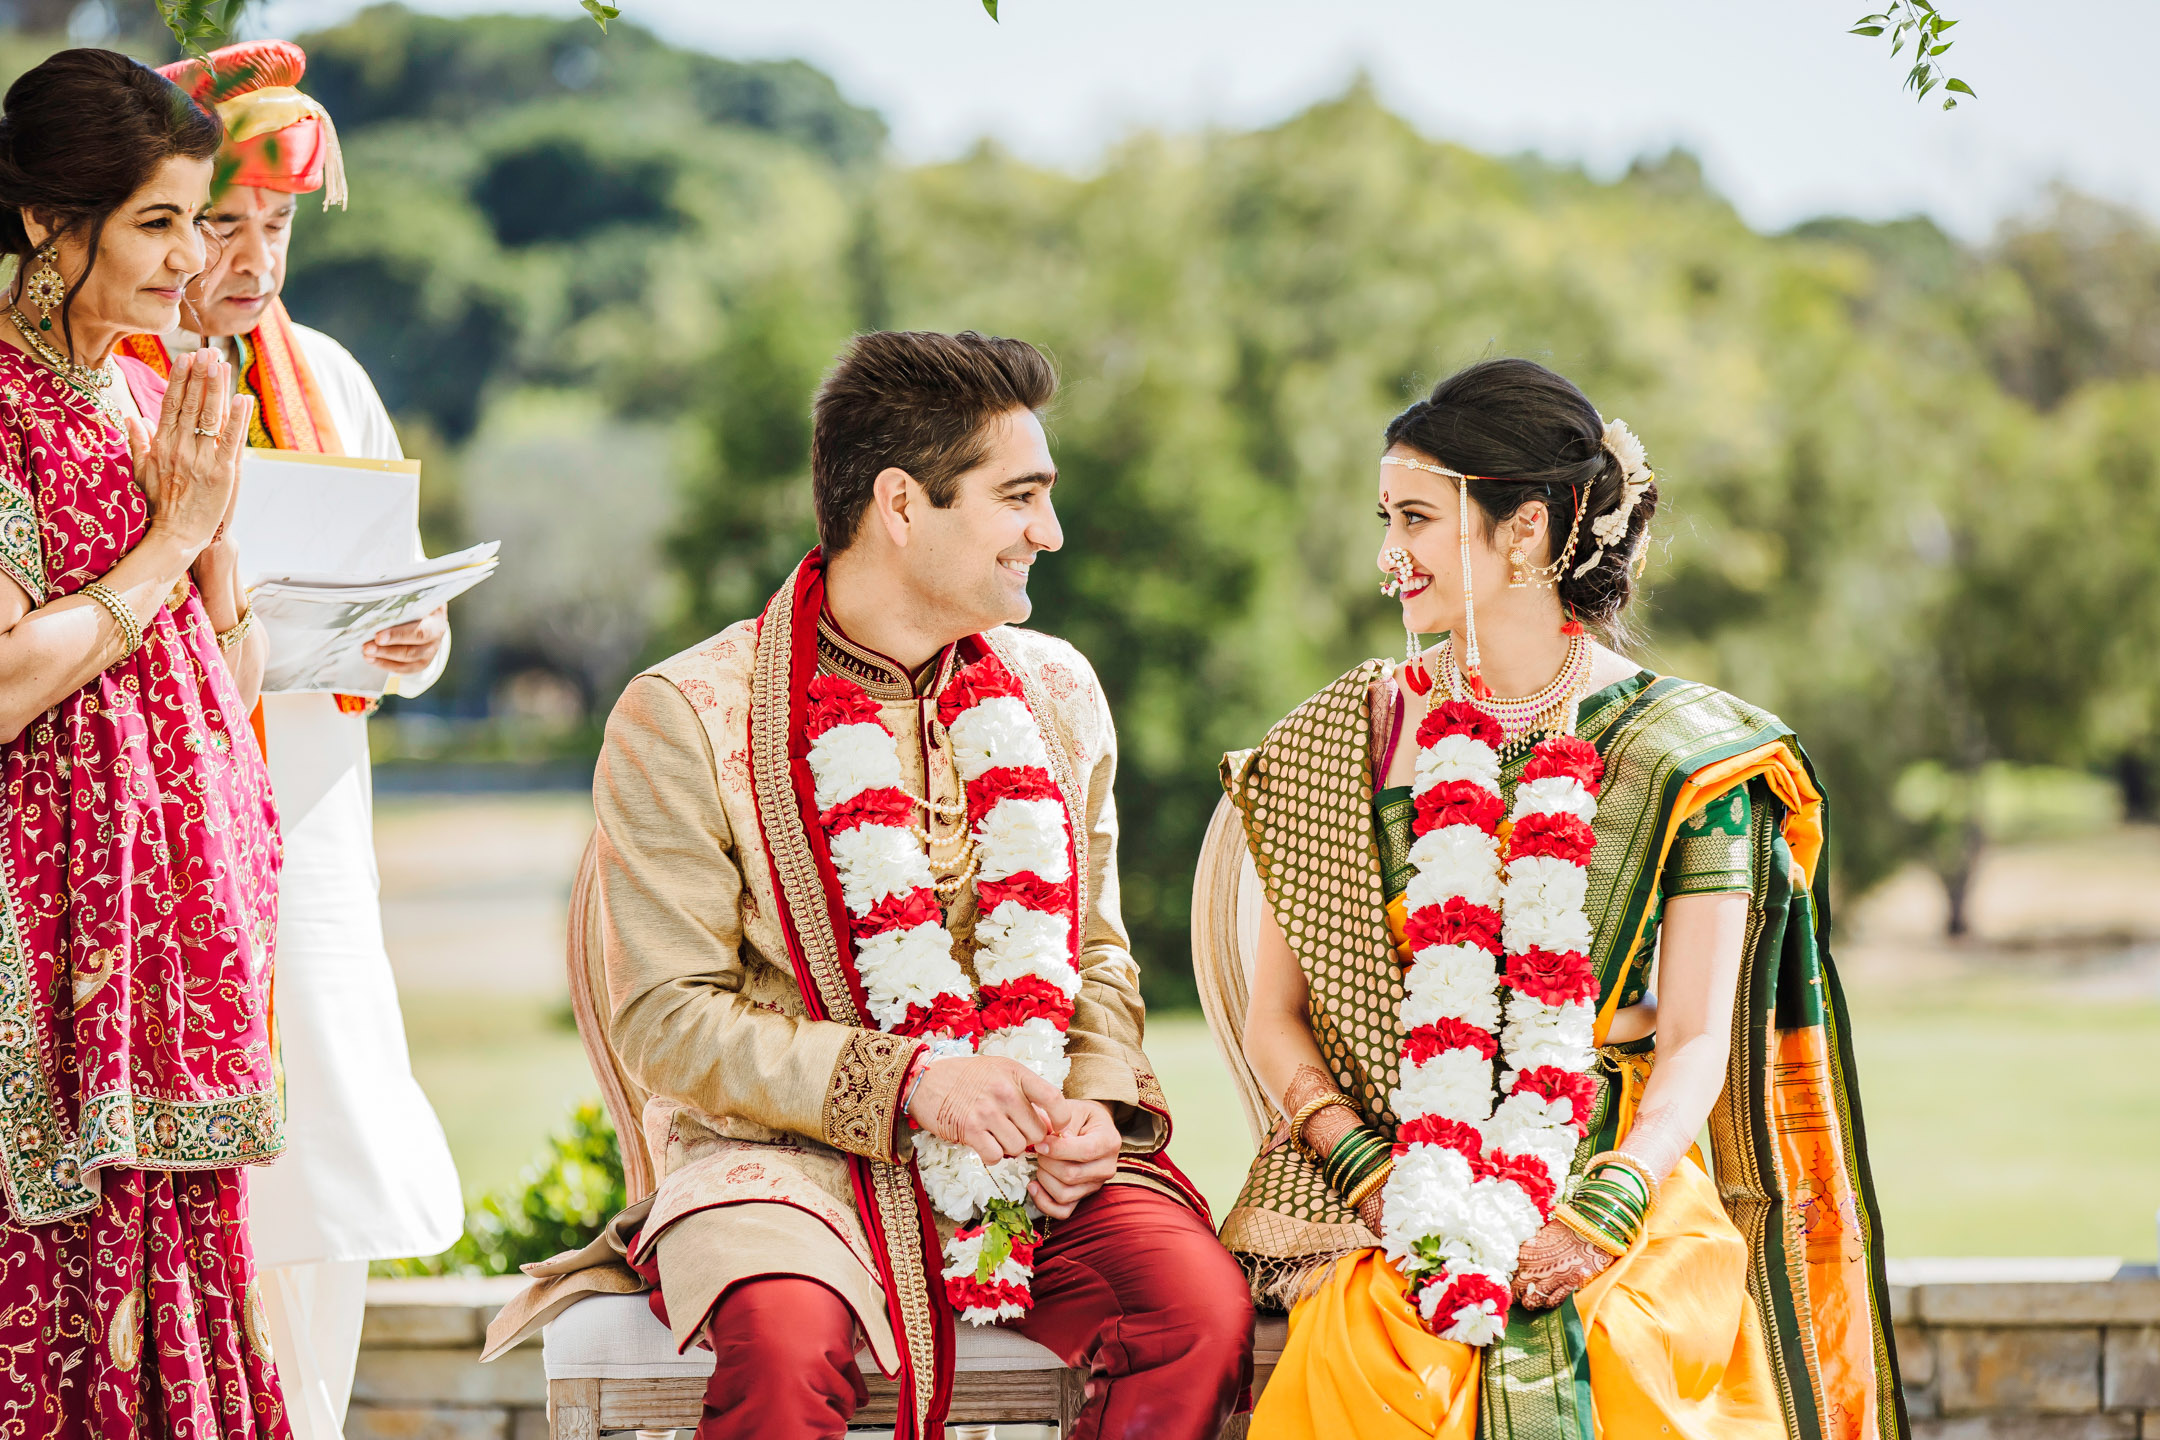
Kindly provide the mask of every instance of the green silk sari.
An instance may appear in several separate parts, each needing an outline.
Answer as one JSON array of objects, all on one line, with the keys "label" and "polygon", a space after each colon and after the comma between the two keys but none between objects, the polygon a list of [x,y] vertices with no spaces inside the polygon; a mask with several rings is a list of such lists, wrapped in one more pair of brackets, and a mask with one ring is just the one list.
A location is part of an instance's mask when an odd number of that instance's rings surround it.
[{"label": "green silk sari", "polygon": [[[1846,1010],[1829,957],[1823,802],[1803,751],[1776,717],[1704,685],[1642,673],[1585,698],[1576,733],[1596,745],[1606,760],[1587,903],[1600,982],[1600,1036],[1614,1011],[1642,999],[1655,952],[1656,922],[1684,824],[1700,833],[1703,803],[1743,791],[1746,805],[1711,810],[1745,824],[1750,911],[1726,1088],[1709,1120],[1719,1201],[1749,1248],[1748,1300],[1758,1313],[1790,1440],[1827,1436],[1904,1437],[1907,1429],[1892,1342],[1880,1233],[1856,1092]],[[1222,773],[1267,901],[1310,985],[1312,1030],[1327,1066],[1368,1123],[1391,1136],[1397,1124],[1387,1098],[1399,1080],[1401,971],[1388,921],[1387,810],[1376,816],[1369,696],[1388,668],[1375,660],[1341,677],[1279,723],[1256,749],[1226,756]],[[1263,1303],[1286,1307],[1342,1256],[1378,1241],[1280,1132],[1258,1157],[1221,1230]],[[1512,1310],[1507,1334],[1484,1353],[1479,1434],[1518,1440],[1596,1440],[1585,1332],[1571,1300],[1550,1311]],[[1600,1098],[1575,1165],[1621,1139],[1623,1078],[1646,1074],[1652,1039],[1600,1050]],[[1526,756],[1504,764],[1512,787]]]}]

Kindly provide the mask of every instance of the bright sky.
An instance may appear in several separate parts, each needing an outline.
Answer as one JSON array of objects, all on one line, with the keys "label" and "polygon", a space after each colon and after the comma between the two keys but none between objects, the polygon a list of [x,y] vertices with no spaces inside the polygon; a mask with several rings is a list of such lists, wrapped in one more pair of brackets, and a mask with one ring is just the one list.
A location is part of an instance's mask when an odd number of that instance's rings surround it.
[{"label": "bright sky", "polygon": [[[975,0],[616,0],[629,18],[684,44],[736,57],[802,57],[831,73],[851,99],[882,111],[904,157],[949,158],[988,134],[1030,160],[1083,169],[1131,129],[1266,125],[1339,90],[1363,67],[1387,102],[1428,133],[1497,153],[1531,149],[1612,176],[1637,155],[1681,143],[1702,157],[1712,182],[1756,225],[1775,229],[1826,211],[1882,218],[1924,211],[1967,238],[1984,238],[2003,216],[2032,206],[2055,178],[2160,213],[2160,93],[2147,68],[2160,48],[2160,2],[2141,0],[1940,0],[1959,24],[1948,61],[1980,94],[1951,113],[1903,94],[1887,44],[1844,33],[1873,0],[1052,0],[1002,0],[1003,22],[993,25]],[[255,33],[295,34],[352,14],[358,0],[270,0],[249,27]],[[448,13],[503,8],[576,15],[575,0],[418,0],[420,7]]]}]

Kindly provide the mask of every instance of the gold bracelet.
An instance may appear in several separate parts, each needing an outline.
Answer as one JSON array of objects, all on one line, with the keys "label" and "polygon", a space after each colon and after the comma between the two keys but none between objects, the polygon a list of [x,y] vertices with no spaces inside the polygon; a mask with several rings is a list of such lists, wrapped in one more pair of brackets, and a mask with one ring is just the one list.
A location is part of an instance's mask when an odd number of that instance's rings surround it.
[{"label": "gold bracelet", "polygon": [[1622,1168],[1641,1180],[1645,1188],[1647,1197],[1646,1210],[1656,1205],[1660,1189],[1659,1183],[1650,1173],[1645,1164],[1619,1150],[1610,1150],[1594,1156],[1586,1163],[1583,1173],[1586,1177],[1602,1165],[1609,1164]]},{"label": "gold bracelet", "polygon": [[1356,1210],[1362,1203],[1385,1184],[1392,1171],[1393,1162],[1391,1157],[1345,1197],[1345,1202],[1352,1210]]},{"label": "gold bracelet", "polygon": [[221,652],[243,639],[256,621],[251,602],[244,609],[234,626],[216,633],[216,643]]},{"label": "gold bracelet", "polygon": [[1345,1095],[1340,1092],[1329,1092],[1305,1104],[1292,1116],[1290,1124],[1290,1138],[1301,1148],[1307,1148],[1303,1133],[1305,1124],[1322,1109],[1337,1105],[1344,1106],[1356,1113],[1355,1104]]},{"label": "gold bracelet", "polygon": [[1616,1247],[1613,1239],[1573,1209],[1571,1205],[1564,1203],[1553,1208],[1552,1218],[1578,1237],[1603,1252],[1615,1258],[1625,1255],[1628,1247]]},{"label": "gold bracelet", "polygon": [[119,594],[101,581],[93,581],[83,586],[80,592],[106,609],[120,628],[123,641],[122,658],[134,654],[141,646],[144,636],[143,627],[130,606]]}]

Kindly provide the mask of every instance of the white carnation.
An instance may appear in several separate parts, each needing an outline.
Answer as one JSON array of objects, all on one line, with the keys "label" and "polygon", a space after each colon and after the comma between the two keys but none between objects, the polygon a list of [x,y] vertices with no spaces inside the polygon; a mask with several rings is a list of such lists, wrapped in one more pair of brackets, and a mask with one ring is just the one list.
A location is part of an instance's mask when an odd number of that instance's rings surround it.
[{"label": "white carnation", "polygon": [[857,723],[830,728],[812,742],[806,759],[814,782],[815,803],[823,811],[867,789],[899,786],[901,775],[897,747],[891,734],[881,724]]},{"label": "white carnation", "polygon": [[1399,1014],[1405,1032],[1451,1016],[1497,1034],[1501,1015],[1495,958],[1488,952],[1467,944],[1428,947],[1418,952],[1405,980],[1406,993]]},{"label": "white carnation", "polygon": [[1023,1196],[1032,1171],[1032,1159],[1024,1155],[1003,1159],[994,1167],[986,1167],[978,1154],[969,1147],[944,1140],[926,1131],[914,1136],[915,1159],[927,1193],[938,1212],[963,1223],[972,1222],[991,1198]]},{"label": "white carnation", "polygon": [[1418,750],[1412,788],[1420,793],[1438,784],[1455,780],[1471,780],[1497,793],[1499,788],[1500,764],[1497,752],[1484,742],[1460,733],[1442,737],[1432,745]]},{"label": "white carnation", "polygon": [[929,923],[908,929],[883,931],[859,942],[856,965],[874,1018],[879,1027],[888,1030],[904,1020],[911,1005],[929,1006],[939,995],[969,995],[968,979],[951,955],[951,936],[941,924]]},{"label": "white carnation", "polygon": [[1530,813],[1569,814],[1587,822],[1594,822],[1598,802],[1574,776],[1563,775],[1546,777],[1522,783],[1515,793],[1510,817],[1518,820]]},{"label": "white carnation", "polygon": [[1382,1192],[1383,1242],[1390,1259],[1401,1261],[1410,1255],[1418,1238],[1449,1233],[1466,1223],[1473,1179],[1467,1160],[1451,1147],[1422,1144],[1413,1146],[1396,1161]]},{"label": "white carnation", "polygon": [[1473,1049],[1457,1048],[1442,1051],[1422,1064],[1405,1067],[1400,1084],[1391,1092],[1390,1106],[1398,1116],[1407,1119],[1430,1115],[1472,1122],[1482,1120],[1491,1113],[1493,1095],[1492,1064]]},{"label": "white carnation", "polygon": [[1508,953],[1521,953],[1531,948],[1588,953],[1592,939],[1584,910],[1587,888],[1587,869],[1556,857],[1525,856],[1510,863],[1503,889],[1503,943]]},{"label": "white carnation", "polygon": [[932,884],[932,874],[926,853],[908,830],[893,826],[862,825],[834,834],[830,841],[832,860],[842,887],[844,904],[852,915],[867,913],[878,901],[890,895],[904,895]]},{"label": "white carnation", "polygon": [[1416,869],[1405,893],[1405,905],[1412,911],[1459,896],[1471,903],[1496,908],[1500,898],[1500,865],[1498,849],[1493,836],[1470,825],[1448,825],[1417,838],[1407,857]]},{"label": "white carnation", "polygon": [[981,854],[980,878],[995,881],[1029,871],[1054,884],[1065,881],[1071,874],[1070,844],[1063,804],[1055,799],[1022,800],[1006,799],[992,807],[975,830]]},{"label": "white carnation", "polygon": [[1065,1051],[1065,1034],[1049,1019],[1039,1017],[987,1034],[980,1044],[978,1054],[1008,1057],[1023,1063],[1053,1086],[1062,1087],[1071,1066]]},{"label": "white carnation", "polygon": [[982,985],[1000,985],[1029,974],[1055,982],[1069,999],[1077,995],[1081,983],[1078,974],[1070,962],[1072,925],[1068,915],[1034,909],[1015,900],[1006,900],[987,916],[979,918],[974,932],[978,948],[974,965]]},{"label": "white carnation", "polygon": [[954,764],[963,781],[972,781],[987,769],[998,767],[1038,766],[1047,768],[1048,758],[1037,725],[1025,702],[1016,697],[1000,696],[984,700],[958,715],[949,732],[954,744]]},{"label": "white carnation", "polygon": [[1501,1038],[1509,1064],[1520,1070],[1548,1066],[1579,1073],[1587,1070],[1592,1060],[1595,1008],[1586,1002],[1554,1006],[1519,999],[1509,1007],[1509,1018]]}]

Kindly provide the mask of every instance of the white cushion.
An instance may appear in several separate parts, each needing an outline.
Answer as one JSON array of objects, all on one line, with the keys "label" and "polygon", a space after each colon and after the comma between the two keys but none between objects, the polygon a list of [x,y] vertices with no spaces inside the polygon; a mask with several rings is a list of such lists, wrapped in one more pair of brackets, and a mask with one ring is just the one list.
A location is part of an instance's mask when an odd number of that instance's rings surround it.
[{"label": "white cushion", "polygon": [[[716,1358],[701,1346],[677,1355],[670,1331],[652,1315],[645,1295],[593,1295],[570,1306],[543,1328],[543,1353],[546,1375],[551,1379],[590,1378],[629,1379],[709,1376]],[[957,1324],[957,1368],[962,1371],[1060,1370],[1064,1365],[1051,1351],[1017,1333],[1000,1327],[979,1327]],[[856,1358],[866,1374],[876,1374],[877,1368],[867,1348]]]}]

